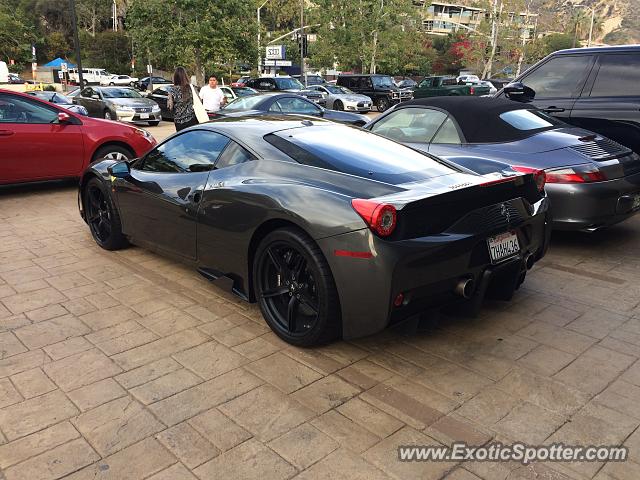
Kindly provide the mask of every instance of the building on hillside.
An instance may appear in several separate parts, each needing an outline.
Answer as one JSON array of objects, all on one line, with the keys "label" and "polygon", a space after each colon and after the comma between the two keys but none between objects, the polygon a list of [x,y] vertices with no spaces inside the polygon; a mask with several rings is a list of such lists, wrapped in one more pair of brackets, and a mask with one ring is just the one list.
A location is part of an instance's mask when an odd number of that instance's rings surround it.
[{"label": "building on hillside", "polygon": [[[481,23],[490,14],[485,9],[458,4],[436,1],[430,3],[426,0],[413,0],[413,4],[420,9],[422,17],[422,24],[424,31],[430,34],[443,36],[453,33],[466,31],[471,32],[476,32]],[[521,39],[527,40],[535,38],[538,14],[527,12],[509,12],[505,17],[504,23],[508,25],[522,25]]]}]

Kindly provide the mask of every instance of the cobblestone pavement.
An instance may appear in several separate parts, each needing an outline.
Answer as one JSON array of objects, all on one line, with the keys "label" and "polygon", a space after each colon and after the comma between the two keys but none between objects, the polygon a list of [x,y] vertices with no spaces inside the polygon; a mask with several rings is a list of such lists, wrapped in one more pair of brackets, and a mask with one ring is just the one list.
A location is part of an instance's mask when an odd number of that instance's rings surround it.
[{"label": "cobblestone pavement", "polygon": [[[98,249],[78,215],[74,184],[5,189],[0,192],[0,475],[7,480],[68,479],[172,480],[249,478],[450,479],[640,479],[640,259],[640,218],[599,234],[555,236],[549,255],[529,274],[525,286],[510,304],[488,304],[478,319],[443,318],[431,330],[411,335],[390,331],[358,341],[342,342],[311,350],[295,349],[278,340],[266,327],[257,308],[220,291],[186,266],[136,247],[113,253]],[[625,463],[535,464],[527,467],[512,463],[400,463],[396,453],[398,444],[448,444],[456,439],[479,445],[489,441],[582,444],[626,444],[632,459]]]}]

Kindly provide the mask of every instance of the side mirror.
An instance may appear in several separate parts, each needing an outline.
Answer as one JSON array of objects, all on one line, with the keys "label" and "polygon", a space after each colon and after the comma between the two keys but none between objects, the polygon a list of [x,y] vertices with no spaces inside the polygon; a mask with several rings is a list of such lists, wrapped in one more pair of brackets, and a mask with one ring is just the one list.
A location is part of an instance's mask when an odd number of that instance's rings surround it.
[{"label": "side mirror", "polygon": [[58,119],[58,123],[61,124],[71,123],[72,119],[72,117],[68,114],[64,112],[58,112],[57,119]]},{"label": "side mirror", "polygon": [[521,102],[525,103],[530,102],[535,98],[535,91],[521,82],[511,82],[504,87],[504,92],[507,97],[512,100]]},{"label": "side mirror", "polygon": [[110,175],[116,178],[126,178],[130,176],[130,167],[128,161],[122,161],[117,163],[110,165],[107,169]]}]

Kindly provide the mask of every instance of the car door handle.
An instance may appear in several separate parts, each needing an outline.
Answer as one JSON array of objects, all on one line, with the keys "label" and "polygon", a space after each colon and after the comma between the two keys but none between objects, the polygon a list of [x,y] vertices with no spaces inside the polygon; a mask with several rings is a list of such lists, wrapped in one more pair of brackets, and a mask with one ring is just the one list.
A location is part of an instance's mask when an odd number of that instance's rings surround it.
[{"label": "car door handle", "polygon": [[551,107],[543,108],[542,110],[543,112],[550,113],[558,113],[566,111],[564,110],[566,109],[557,107],[553,106],[549,106]]},{"label": "car door handle", "polygon": [[9,130],[0,130],[0,136],[10,136],[14,134],[16,132]]}]

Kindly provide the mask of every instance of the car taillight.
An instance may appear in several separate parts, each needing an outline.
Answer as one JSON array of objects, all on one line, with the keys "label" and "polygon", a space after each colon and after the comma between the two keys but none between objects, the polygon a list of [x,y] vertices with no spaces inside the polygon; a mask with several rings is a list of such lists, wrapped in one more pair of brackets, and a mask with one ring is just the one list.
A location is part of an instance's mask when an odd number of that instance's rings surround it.
[{"label": "car taillight", "polygon": [[529,167],[521,166],[512,166],[512,169],[522,173],[533,174],[538,190],[542,192],[544,190],[545,184],[548,181],[546,172],[543,170]]},{"label": "car taillight", "polygon": [[559,183],[563,184],[576,183],[589,183],[593,182],[606,181],[607,179],[606,175],[595,166],[588,165],[584,166],[574,166],[550,170],[546,170],[546,183]]},{"label": "car taillight", "polygon": [[353,199],[351,203],[354,209],[363,219],[369,227],[381,237],[387,237],[393,232],[396,226],[397,216],[396,208],[392,205],[364,199]]},{"label": "car taillight", "polygon": [[474,95],[475,93],[475,87],[470,87],[470,95]]}]

